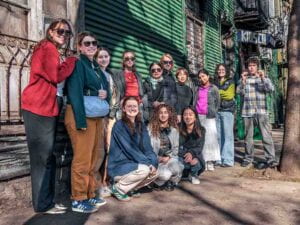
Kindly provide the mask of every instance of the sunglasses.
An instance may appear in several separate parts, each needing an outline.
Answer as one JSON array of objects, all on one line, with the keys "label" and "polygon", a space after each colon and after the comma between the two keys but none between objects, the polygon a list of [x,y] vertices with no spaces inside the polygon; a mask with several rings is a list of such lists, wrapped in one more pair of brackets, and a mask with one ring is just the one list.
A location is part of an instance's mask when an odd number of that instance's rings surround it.
[{"label": "sunglasses", "polygon": [[60,29],[55,29],[56,33],[61,36],[65,36],[68,37],[72,35],[72,32],[70,30]]},{"label": "sunglasses", "polygon": [[135,57],[125,57],[124,60],[125,61],[127,62],[131,60],[131,61],[135,61]]},{"label": "sunglasses", "polygon": [[97,47],[98,42],[96,41],[87,41],[83,42],[83,45],[86,47],[92,46],[91,45],[95,47],[96,45]]},{"label": "sunglasses", "polygon": [[161,68],[153,68],[152,70],[151,68],[151,73],[160,72],[162,71]]},{"label": "sunglasses", "polygon": [[173,65],[173,61],[163,61],[163,64],[166,65],[168,64]]}]

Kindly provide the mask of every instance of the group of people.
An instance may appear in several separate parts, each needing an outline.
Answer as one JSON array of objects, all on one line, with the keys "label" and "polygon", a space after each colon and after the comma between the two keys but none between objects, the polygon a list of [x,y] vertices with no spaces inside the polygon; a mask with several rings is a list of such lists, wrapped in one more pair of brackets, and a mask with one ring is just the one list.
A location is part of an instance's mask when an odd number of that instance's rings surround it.
[{"label": "group of people", "polygon": [[[235,82],[229,77],[224,64],[217,64],[214,82],[207,70],[203,69],[198,72],[196,79],[191,79],[186,69],[180,67],[173,76],[173,57],[169,54],[164,54],[159,61],[151,63],[149,67],[149,75],[144,81],[136,68],[136,54],[132,51],[125,51],[122,56],[122,68],[118,70],[109,70],[110,50],[100,47],[95,35],[89,32],[82,32],[77,35],[77,49],[80,55],[68,57],[64,54],[60,54],[59,49],[65,46],[65,54],[68,50],[70,39],[73,35],[70,23],[62,18],[51,23],[46,32],[46,38],[39,42],[33,51],[29,84],[22,93],[22,110],[30,157],[32,188],[32,201],[35,212],[64,213],[67,207],[55,201],[55,165],[54,148],[58,116],[64,103],[64,96],[66,96],[65,125],[72,144],[73,154],[71,169],[71,188],[72,210],[77,212],[90,213],[97,211],[99,207],[106,203],[104,197],[111,194],[121,201],[127,201],[140,195],[139,189],[146,186],[151,189],[173,191],[183,177],[195,184],[200,184],[199,175],[205,170],[213,171],[215,166],[230,167],[234,165],[234,142]],[[266,148],[266,162],[263,166],[276,166],[274,150],[266,109],[265,94],[273,90],[272,82],[258,69],[258,61],[253,59],[248,62],[248,74],[244,72],[237,88],[238,93],[244,95],[243,115],[246,126],[246,156],[241,166],[247,166],[253,161],[253,121],[258,121]]]}]

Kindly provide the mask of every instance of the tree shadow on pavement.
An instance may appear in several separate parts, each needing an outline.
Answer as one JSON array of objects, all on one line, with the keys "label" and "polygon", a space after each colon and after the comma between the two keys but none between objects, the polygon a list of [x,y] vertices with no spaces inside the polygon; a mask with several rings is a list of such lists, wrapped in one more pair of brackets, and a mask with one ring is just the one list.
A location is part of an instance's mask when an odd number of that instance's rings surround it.
[{"label": "tree shadow on pavement", "polygon": [[91,214],[78,213],[70,211],[69,211],[64,214],[55,215],[43,214],[37,214],[24,223],[24,225],[64,225],[62,224],[69,225],[83,225],[88,219],[90,215]]},{"label": "tree shadow on pavement", "polygon": [[[217,212],[225,217],[227,222],[230,223],[248,225],[253,225],[256,223],[253,221],[251,221],[243,218],[239,216],[239,212],[238,208],[236,211],[230,211],[220,207],[210,201],[209,201],[202,196],[198,193],[194,191],[186,189],[187,188],[181,187],[180,186],[180,190],[191,197],[198,200],[204,205],[213,210]],[[264,221],[266,221],[266,218],[264,218]],[[265,215],[261,215],[259,216],[263,216]]]}]

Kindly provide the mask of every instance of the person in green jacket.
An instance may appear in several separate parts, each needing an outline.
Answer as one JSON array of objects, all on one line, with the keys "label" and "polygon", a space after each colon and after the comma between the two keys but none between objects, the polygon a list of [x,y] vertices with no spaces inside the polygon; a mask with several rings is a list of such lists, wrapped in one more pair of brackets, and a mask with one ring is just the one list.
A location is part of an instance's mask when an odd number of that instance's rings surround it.
[{"label": "person in green jacket", "polygon": [[[105,116],[109,113],[109,106],[108,104],[110,96],[109,91],[109,84],[105,76],[99,67],[98,63],[94,60],[94,56],[97,50],[97,41],[94,35],[88,32],[83,32],[78,35],[78,49],[80,53],[79,59],[76,63],[73,73],[67,81],[66,85],[67,89],[67,106],[65,116],[65,125],[71,140],[73,151],[73,159],[71,167],[71,181],[72,203],[72,210],[77,212],[90,213],[97,211],[98,207],[107,203],[103,199],[96,197],[95,192],[99,187],[99,183],[96,177],[105,155],[104,148],[104,136]],[[102,107],[107,114],[100,116],[100,114],[95,117],[88,114],[86,103],[88,98]],[[98,103],[98,97],[105,102]]]},{"label": "person in green jacket", "polygon": [[233,132],[234,122],[235,100],[234,101],[235,93],[235,84],[233,80],[228,76],[229,74],[226,69],[225,64],[217,64],[215,72],[216,80],[215,85],[219,88],[220,98],[220,106],[217,115],[217,119],[218,139],[220,148],[221,156],[221,160],[220,165],[223,167],[230,167],[234,166],[234,130]]}]

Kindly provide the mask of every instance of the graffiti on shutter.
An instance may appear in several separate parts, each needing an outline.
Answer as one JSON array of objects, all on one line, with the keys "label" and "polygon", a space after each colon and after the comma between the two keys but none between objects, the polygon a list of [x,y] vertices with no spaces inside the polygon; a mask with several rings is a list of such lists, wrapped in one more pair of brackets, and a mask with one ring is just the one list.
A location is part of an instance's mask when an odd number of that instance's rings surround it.
[{"label": "graffiti on shutter", "polygon": [[196,74],[199,70],[201,68],[203,68],[203,55],[202,30],[202,24],[198,21],[190,17],[186,17],[186,25],[187,33],[186,31],[187,39],[188,65],[189,72],[192,74]]}]

